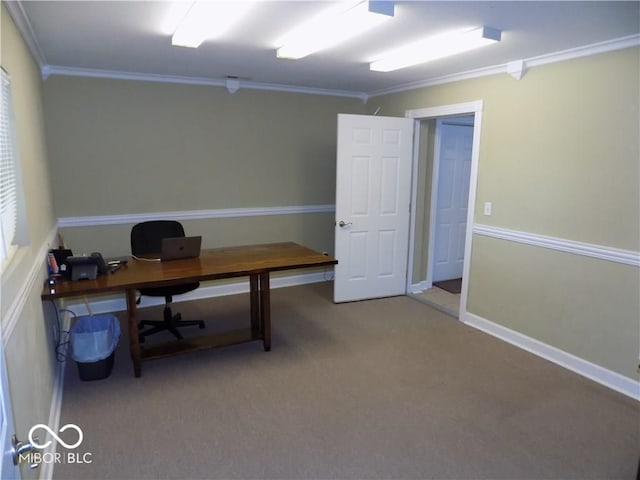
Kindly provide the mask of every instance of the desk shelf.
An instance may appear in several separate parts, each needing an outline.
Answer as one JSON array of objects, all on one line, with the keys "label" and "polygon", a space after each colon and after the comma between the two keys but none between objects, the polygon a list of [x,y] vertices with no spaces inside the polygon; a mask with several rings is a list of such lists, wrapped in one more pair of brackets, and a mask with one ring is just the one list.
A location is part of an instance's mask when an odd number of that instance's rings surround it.
[{"label": "desk shelf", "polygon": [[261,332],[255,332],[249,328],[245,328],[224,332],[181,339],[159,344],[146,346],[141,345],[141,356],[142,360],[146,360],[155,359],[178,354],[214,348],[217,348],[262,340]]}]

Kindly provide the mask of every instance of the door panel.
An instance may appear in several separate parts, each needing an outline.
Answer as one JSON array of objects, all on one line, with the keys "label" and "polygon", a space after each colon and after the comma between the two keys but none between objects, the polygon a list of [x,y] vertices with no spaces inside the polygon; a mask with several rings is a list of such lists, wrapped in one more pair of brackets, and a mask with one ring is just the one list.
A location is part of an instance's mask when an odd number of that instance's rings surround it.
[{"label": "door panel", "polygon": [[4,480],[16,480],[20,479],[20,472],[18,467],[13,464],[11,436],[14,434],[13,413],[11,406],[10,392],[8,386],[8,382],[5,361],[2,336],[0,331],[0,430],[3,451],[0,457],[0,478]]},{"label": "door panel", "polygon": [[437,198],[436,225],[434,256],[433,281],[461,278],[463,273],[466,228],[472,147],[473,137],[473,126],[441,123],[440,128],[440,151]]},{"label": "door panel", "polygon": [[336,267],[334,298],[336,302],[405,294],[408,245],[410,188],[413,145],[413,120],[405,118],[352,115],[338,115],[338,145],[337,160],[335,252],[339,262]]}]

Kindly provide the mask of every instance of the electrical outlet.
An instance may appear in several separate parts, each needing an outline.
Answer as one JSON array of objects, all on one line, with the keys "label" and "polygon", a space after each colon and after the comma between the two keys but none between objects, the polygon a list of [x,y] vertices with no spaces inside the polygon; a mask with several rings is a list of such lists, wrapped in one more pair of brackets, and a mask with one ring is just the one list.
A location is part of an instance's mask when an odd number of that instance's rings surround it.
[{"label": "electrical outlet", "polygon": [[491,216],[492,212],[492,203],[490,202],[485,202],[484,204],[484,208],[483,212],[485,216]]}]

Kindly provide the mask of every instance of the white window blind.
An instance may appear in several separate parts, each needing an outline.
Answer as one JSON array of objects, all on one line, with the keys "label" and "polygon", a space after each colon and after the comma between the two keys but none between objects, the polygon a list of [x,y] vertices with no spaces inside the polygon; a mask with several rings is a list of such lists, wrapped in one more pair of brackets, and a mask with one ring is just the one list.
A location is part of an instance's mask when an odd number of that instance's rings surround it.
[{"label": "white window blind", "polygon": [[0,133],[0,260],[7,258],[14,245],[26,244],[26,218],[24,218],[24,205],[18,151],[11,91],[11,84],[9,75],[2,68],[1,72]]}]

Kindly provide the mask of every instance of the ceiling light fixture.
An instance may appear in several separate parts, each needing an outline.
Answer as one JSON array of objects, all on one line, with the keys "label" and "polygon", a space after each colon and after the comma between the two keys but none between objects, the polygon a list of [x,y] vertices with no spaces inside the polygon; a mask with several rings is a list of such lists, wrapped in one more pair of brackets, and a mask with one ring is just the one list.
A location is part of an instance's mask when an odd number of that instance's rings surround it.
[{"label": "ceiling light fixture", "polygon": [[431,61],[471,50],[497,42],[501,40],[501,31],[486,26],[470,30],[458,30],[441,34],[386,52],[369,65],[371,71],[387,72]]},{"label": "ceiling light fixture", "polygon": [[394,1],[373,1],[351,0],[340,4],[325,11],[308,21],[300,25],[286,35],[278,43],[277,58],[298,59],[318,51],[323,50],[345,41],[377,26],[394,16]]},{"label": "ceiling light fixture", "polygon": [[172,45],[177,46],[196,48],[206,40],[217,38],[226,32],[234,25],[254,6],[256,2],[242,1],[229,2],[206,1],[195,1],[182,20],[172,36]]}]

